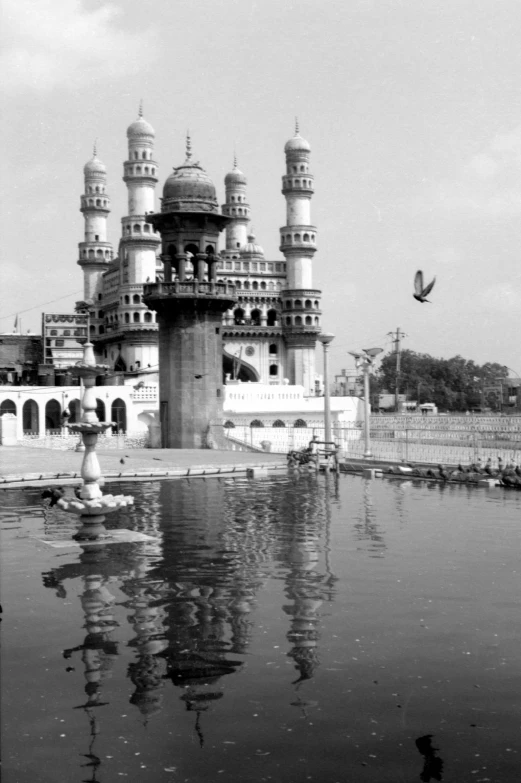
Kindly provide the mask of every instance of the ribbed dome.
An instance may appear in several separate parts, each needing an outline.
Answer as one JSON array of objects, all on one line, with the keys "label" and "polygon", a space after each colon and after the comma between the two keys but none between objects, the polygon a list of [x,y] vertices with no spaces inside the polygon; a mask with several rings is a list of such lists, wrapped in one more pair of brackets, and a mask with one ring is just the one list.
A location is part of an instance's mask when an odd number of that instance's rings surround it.
[{"label": "ribbed dome", "polygon": [[139,118],[130,125],[127,129],[127,136],[130,140],[132,138],[149,137],[155,137],[155,132],[152,126],[140,115]]},{"label": "ribbed dome", "polygon": [[240,248],[240,255],[247,255],[264,256],[264,252],[263,248],[259,245],[255,243],[255,236],[252,232],[248,236],[248,241],[245,245]]},{"label": "ribbed dome", "polygon": [[84,174],[86,175],[95,173],[106,174],[106,168],[102,161],[94,154],[93,158],[85,164],[84,169]]},{"label": "ribbed dome", "polygon": [[285,153],[296,151],[310,152],[311,150],[310,144],[304,139],[300,135],[297,131],[295,136],[286,143],[285,148]]},{"label": "ribbed dome", "polygon": [[218,206],[215,187],[209,176],[198,163],[191,163],[188,159],[183,165],[175,169],[165,182],[163,190],[163,208],[167,207],[170,202],[180,202],[176,209],[187,211],[193,210],[198,211],[218,211]]}]

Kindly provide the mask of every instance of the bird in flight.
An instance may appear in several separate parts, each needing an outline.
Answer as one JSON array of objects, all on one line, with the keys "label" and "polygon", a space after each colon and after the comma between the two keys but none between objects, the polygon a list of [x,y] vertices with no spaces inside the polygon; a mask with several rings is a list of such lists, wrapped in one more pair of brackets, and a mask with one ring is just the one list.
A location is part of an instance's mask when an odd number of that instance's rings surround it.
[{"label": "bird in flight", "polygon": [[414,281],[414,287],[415,291],[413,295],[414,298],[421,303],[425,302],[429,302],[431,300],[426,299],[427,296],[431,291],[434,286],[436,278],[434,277],[432,281],[424,288],[423,273],[420,269],[416,273]]}]

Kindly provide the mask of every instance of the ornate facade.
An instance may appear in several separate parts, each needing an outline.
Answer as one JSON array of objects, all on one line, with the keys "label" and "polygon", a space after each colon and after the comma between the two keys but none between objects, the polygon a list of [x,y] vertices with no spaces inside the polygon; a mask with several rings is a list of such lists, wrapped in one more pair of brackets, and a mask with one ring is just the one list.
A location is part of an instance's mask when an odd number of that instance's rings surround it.
[{"label": "ornate facade", "polygon": [[[302,385],[307,395],[315,395],[315,346],[320,327],[320,292],[312,285],[312,262],[316,247],[316,230],[310,220],[310,205],[313,192],[313,177],[309,170],[310,146],[300,135],[297,124],[294,137],[285,144],[286,171],[282,179],[282,192],[286,200],[286,225],[280,229],[280,248],[283,258],[268,260],[250,227],[251,215],[247,197],[247,180],[234,161],[234,168],[225,177],[225,201],[220,212],[226,219],[224,249],[213,248],[217,281],[234,284],[237,302],[222,316],[223,372],[228,382],[237,380],[277,384],[288,383]],[[85,219],[85,240],[80,245],[80,263],[84,272],[85,303],[90,313],[90,332],[99,360],[110,365],[114,373],[145,375],[152,381],[158,369],[158,335],[157,316],[143,302],[144,286],[148,283],[176,280],[180,273],[160,249],[161,239],[153,223],[146,218],[155,212],[155,188],[159,168],[154,158],[154,130],[144,118],[140,107],[138,119],[127,129],[128,157],[124,164],[124,181],[128,190],[128,215],[123,218],[118,252],[114,257],[105,233],[110,201],[106,193],[106,170],[96,153],[85,167],[85,190],[81,206]],[[203,180],[213,189],[213,184],[204,169],[192,160],[191,143],[188,137],[186,162],[173,170],[200,189]],[[183,275],[197,277],[197,255],[208,251],[186,235],[183,248],[176,248],[176,253],[183,256]]]}]

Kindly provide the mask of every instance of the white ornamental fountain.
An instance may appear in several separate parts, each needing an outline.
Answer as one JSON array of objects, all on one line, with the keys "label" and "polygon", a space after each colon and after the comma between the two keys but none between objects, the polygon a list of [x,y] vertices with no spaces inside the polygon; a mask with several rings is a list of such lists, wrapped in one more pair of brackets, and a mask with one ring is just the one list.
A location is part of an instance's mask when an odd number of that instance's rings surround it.
[{"label": "white ornamental fountain", "polygon": [[[105,365],[96,365],[92,343],[88,342],[84,346],[83,360],[69,369],[72,373],[83,380],[84,392],[81,404],[83,412],[79,422],[66,425],[69,431],[81,435],[85,449],[81,469],[81,475],[84,482],[78,493],[79,497],[72,500],[60,498],[56,504],[64,511],[78,515],[82,526],[73,538],[77,541],[101,541],[114,536],[106,531],[103,523],[106,514],[131,505],[134,500],[132,496],[103,494],[100,487],[101,471],[96,452],[96,446],[99,434],[103,434],[113,424],[99,421],[96,412],[96,401],[95,382],[96,376],[103,374],[109,367]],[[124,531],[113,531],[119,533]]]}]

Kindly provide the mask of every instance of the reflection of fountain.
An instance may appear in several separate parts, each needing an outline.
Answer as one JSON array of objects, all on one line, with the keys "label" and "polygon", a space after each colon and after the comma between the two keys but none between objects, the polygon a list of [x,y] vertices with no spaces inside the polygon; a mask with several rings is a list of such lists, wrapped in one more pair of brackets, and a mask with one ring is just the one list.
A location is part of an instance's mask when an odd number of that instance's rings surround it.
[{"label": "reflection of fountain", "polygon": [[105,514],[133,504],[132,496],[114,495],[103,495],[100,486],[101,471],[95,450],[99,434],[109,428],[112,424],[99,422],[96,413],[95,378],[107,369],[105,365],[96,365],[92,343],[85,343],[83,361],[71,368],[71,372],[82,379],[84,384],[84,392],[81,404],[83,411],[81,420],[77,423],[67,425],[70,432],[81,434],[85,449],[81,472],[84,483],[80,490],[78,499],[69,501],[63,498],[58,501],[58,505],[65,511],[79,515],[82,526],[74,537],[78,540],[97,540],[108,534],[103,524]]}]

